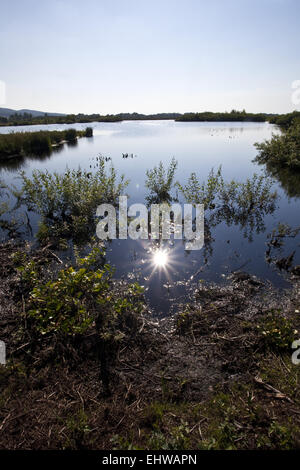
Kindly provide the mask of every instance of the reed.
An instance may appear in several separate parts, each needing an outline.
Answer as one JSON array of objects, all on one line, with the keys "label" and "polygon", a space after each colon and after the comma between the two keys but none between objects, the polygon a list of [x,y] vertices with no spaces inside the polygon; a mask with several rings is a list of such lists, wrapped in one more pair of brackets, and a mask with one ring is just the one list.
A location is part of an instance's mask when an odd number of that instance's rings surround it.
[{"label": "reed", "polygon": [[92,136],[93,132],[92,128],[88,128],[82,131],[78,131],[75,129],[68,129],[61,131],[48,131],[26,132],[15,132],[7,134],[0,134],[0,159],[5,159],[9,158],[35,155],[35,156],[51,154],[52,147],[64,142],[74,142],[79,137],[87,137]]}]

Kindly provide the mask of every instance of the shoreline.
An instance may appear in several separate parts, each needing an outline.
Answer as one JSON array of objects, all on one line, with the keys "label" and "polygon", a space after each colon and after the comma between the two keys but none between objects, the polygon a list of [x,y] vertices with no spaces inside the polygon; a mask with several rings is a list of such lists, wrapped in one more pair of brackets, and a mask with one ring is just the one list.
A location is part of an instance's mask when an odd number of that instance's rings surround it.
[{"label": "shoreline", "polygon": [[28,301],[25,293],[20,293],[20,282],[15,260],[21,258],[21,253],[30,251],[30,258],[54,271],[62,267],[48,248],[31,252],[29,246],[8,244],[0,245],[0,257],[3,268],[1,276],[1,339],[7,343],[7,367],[0,366],[0,397],[1,449],[112,449],[173,449],[217,449],[237,448],[256,449],[297,448],[300,437],[300,396],[297,381],[300,376],[300,367],[291,363],[292,349],[282,344],[277,333],[265,336],[260,328],[268,329],[270,312],[280,310],[282,337],[287,333],[287,324],[300,331],[299,306],[300,302],[299,277],[293,277],[294,288],[283,294],[251,276],[234,276],[229,286],[199,285],[195,303],[185,305],[174,317],[159,320],[149,317],[146,311],[136,316],[133,325],[123,339],[115,359],[110,361],[109,390],[104,387],[95,350],[97,341],[93,327],[85,334],[67,346],[46,336],[40,338],[34,349],[24,315]]}]

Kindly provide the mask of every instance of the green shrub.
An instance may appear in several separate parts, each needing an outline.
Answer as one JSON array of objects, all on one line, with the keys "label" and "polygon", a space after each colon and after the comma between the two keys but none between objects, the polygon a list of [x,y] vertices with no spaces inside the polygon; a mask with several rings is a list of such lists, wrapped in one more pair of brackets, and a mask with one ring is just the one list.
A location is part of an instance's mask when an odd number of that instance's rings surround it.
[{"label": "green shrub", "polygon": [[65,140],[70,142],[71,141],[75,141],[77,138],[77,133],[76,129],[71,128],[71,129],[66,130],[65,133]]},{"label": "green shrub", "polygon": [[271,118],[270,119],[270,123],[275,124],[279,126],[283,129],[287,129],[292,126],[295,122],[300,120],[300,112],[298,111],[293,111],[293,112],[282,115],[278,115]]},{"label": "green shrub", "polygon": [[220,191],[224,186],[224,181],[221,172],[221,165],[216,173],[215,173],[213,168],[210,172],[208,178],[206,182],[201,183],[197,177],[196,173],[191,173],[186,185],[181,185],[178,181],[176,185],[185,198],[187,202],[194,204],[204,204],[206,208],[215,208],[214,200],[218,197]]},{"label": "green shrub", "polygon": [[31,291],[28,304],[29,308],[28,312],[28,317],[34,319],[34,327],[42,334],[53,332],[59,332],[68,335],[79,333],[84,333],[94,320],[92,307],[94,309],[93,301],[97,301],[97,297],[106,292],[108,288],[107,279],[109,272],[109,267],[105,266],[102,270],[92,271],[90,272],[83,268],[76,270],[72,267],[62,270],[55,281],[50,281],[45,284],[38,285]]},{"label": "green shrub", "polygon": [[24,172],[20,173],[23,183],[22,190],[19,196],[19,204],[25,204],[29,210],[36,212],[41,216],[40,232],[38,236],[41,241],[47,241],[51,239],[59,240],[60,238],[71,239],[78,241],[87,241],[96,229],[96,209],[99,204],[106,203],[117,204],[118,196],[122,194],[128,183],[122,175],[117,182],[117,173],[112,166],[106,171],[104,158],[99,156],[97,172],[93,173],[82,170],[72,170],[68,169],[62,174],[34,170],[31,177],[27,177]]},{"label": "green shrub", "polygon": [[87,127],[85,130],[85,137],[92,137],[93,135],[93,128],[91,127]]},{"label": "green shrub", "polygon": [[186,185],[184,186],[177,182],[176,184],[181,192],[184,196],[187,202],[197,204],[204,204],[205,208],[209,209],[213,209],[218,206],[224,213],[224,210],[234,212],[235,214],[248,213],[257,208],[261,210],[268,211],[273,208],[275,200],[277,196],[276,192],[271,192],[272,180],[264,176],[259,176],[254,174],[252,178],[248,178],[245,182],[239,182],[235,180],[225,182],[222,175],[220,166],[216,174],[213,169],[211,171],[206,182],[201,183],[194,172],[192,173]]},{"label": "green shrub", "polygon": [[286,132],[281,135],[273,135],[271,140],[260,143],[256,143],[255,145],[259,152],[259,153],[255,159],[255,161],[261,164],[267,164],[282,167],[286,167],[297,170],[300,170],[300,122],[296,121]]},{"label": "green shrub", "polygon": [[14,132],[7,134],[0,134],[0,158],[6,158],[11,156],[42,155],[47,155],[51,153],[53,144],[58,144],[65,140],[73,143],[78,137],[87,136],[92,128],[88,128],[84,131],[77,131],[74,129],[69,129],[61,131],[49,131],[27,132]]},{"label": "green shrub", "polygon": [[[26,305],[26,314],[31,328],[41,335],[54,334],[65,337],[71,337],[77,334],[83,334],[92,325],[96,326],[100,337],[106,342],[122,340],[127,331],[134,329],[135,319],[142,309],[141,296],[143,289],[137,284],[125,285],[122,291],[114,292],[112,279],[113,269],[107,264],[103,264],[103,253],[100,248],[95,248],[84,258],[77,258],[77,267],[66,267],[60,270],[54,278],[46,282],[41,280],[41,275],[38,265],[32,260],[28,261],[16,254],[16,263],[22,265],[17,268],[21,275],[22,281],[26,281],[31,288]],[[95,268],[100,263],[101,267]],[[135,318],[130,318],[131,314]]]},{"label": "green shrub", "polygon": [[171,202],[174,198],[172,197],[171,192],[173,185],[174,177],[178,162],[173,158],[168,168],[165,169],[162,162],[159,163],[159,165],[150,170],[147,170],[146,174],[147,178],[145,184],[146,188],[149,190],[149,194],[145,199],[150,203],[167,203]]},{"label": "green shrub", "polygon": [[279,351],[289,350],[291,346],[297,332],[294,328],[292,322],[288,319],[279,311],[273,310],[263,317],[259,324],[257,326],[261,336],[261,338],[267,347],[274,350]]},{"label": "green shrub", "polygon": [[254,228],[257,233],[262,232],[265,228],[263,220],[265,214],[269,214],[274,212],[277,195],[276,191],[272,191],[273,180],[265,176],[259,176],[255,174],[244,182],[240,182],[233,180],[228,182],[224,181],[221,172],[221,166],[217,172],[211,171],[207,180],[201,183],[196,174],[192,173],[185,185],[175,183],[188,203],[193,204],[204,204],[204,209],[211,212],[206,214],[206,228],[215,226],[224,221],[229,225],[239,225],[244,231],[244,236],[251,241]]}]

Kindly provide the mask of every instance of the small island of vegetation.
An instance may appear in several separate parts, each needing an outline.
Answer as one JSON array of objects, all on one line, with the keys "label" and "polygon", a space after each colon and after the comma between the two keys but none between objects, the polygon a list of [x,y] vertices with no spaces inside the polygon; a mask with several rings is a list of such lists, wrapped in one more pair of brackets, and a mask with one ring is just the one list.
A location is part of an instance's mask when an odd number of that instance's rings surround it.
[{"label": "small island of vegetation", "polygon": [[27,132],[21,132],[5,134],[0,134],[0,160],[7,159],[29,155],[49,155],[54,148],[66,142],[68,143],[75,142],[80,137],[92,137],[93,133],[92,127],[88,127],[84,130],[68,129],[61,131],[49,131]]}]

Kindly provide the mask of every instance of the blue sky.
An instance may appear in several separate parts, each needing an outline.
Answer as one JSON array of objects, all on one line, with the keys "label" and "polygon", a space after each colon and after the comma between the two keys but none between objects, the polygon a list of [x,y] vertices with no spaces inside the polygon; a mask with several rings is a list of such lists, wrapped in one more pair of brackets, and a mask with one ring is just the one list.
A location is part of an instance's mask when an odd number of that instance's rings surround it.
[{"label": "blue sky", "polygon": [[291,103],[292,82],[300,78],[300,27],[300,0],[74,0],[0,0],[0,79],[6,83],[6,103],[1,106],[73,113],[157,112],[220,111],[243,108],[252,112],[289,112],[297,107]]}]

